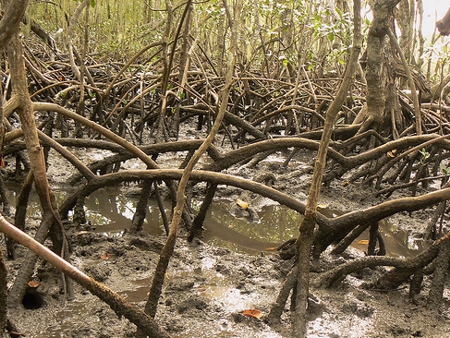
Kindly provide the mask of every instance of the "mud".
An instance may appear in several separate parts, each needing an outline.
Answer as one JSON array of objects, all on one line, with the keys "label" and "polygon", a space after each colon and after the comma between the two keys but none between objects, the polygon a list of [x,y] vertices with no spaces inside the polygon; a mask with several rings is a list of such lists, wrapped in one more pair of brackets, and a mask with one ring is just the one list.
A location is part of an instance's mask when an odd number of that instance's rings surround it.
[{"label": "mud", "polygon": [[[237,209],[234,202],[243,192],[221,186],[218,200],[208,216],[204,238],[188,244],[182,229],[167,275],[157,314],[158,323],[175,337],[290,337],[288,307],[282,317],[282,323],[277,327],[270,327],[261,319],[243,316],[243,310],[256,309],[267,315],[292,262],[283,260],[272,250],[274,246],[297,234],[301,215],[257,196],[248,196],[248,201],[257,214],[257,219]],[[71,227],[68,231],[73,246],[72,261],[76,266],[119,293],[137,306],[143,309],[160,250],[165,240],[156,205],[150,201],[145,232],[133,236],[127,230],[134,210],[133,197],[134,187],[122,187],[120,191],[116,189],[101,191],[91,196],[87,204],[89,229]],[[378,276],[384,269],[367,269],[351,275],[333,289],[311,289],[315,299],[310,305],[308,337],[450,337],[449,306],[450,293],[447,288],[441,314],[431,313],[426,308],[426,286],[431,282],[425,278],[425,290],[414,305],[409,301],[407,286],[386,292],[361,289],[362,283]],[[75,300],[65,299],[59,271],[40,261],[36,272],[41,285],[35,290],[30,290],[29,304],[34,305],[35,309],[19,308],[10,312],[11,318],[26,337],[133,337],[136,328],[125,319],[117,317],[110,308],[79,286],[75,286]],[[411,257],[427,245],[420,238],[430,211],[422,211],[411,214],[398,214],[382,225],[389,255]],[[305,201],[309,175],[297,174],[296,165],[305,165],[302,158],[285,169],[281,161],[272,158],[263,162],[255,169],[243,167],[234,169],[237,175],[251,177],[259,173],[270,171],[276,174],[275,187]],[[345,186],[337,182],[323,189],[320,204],[331,212],[347,212],[380,202],[369,190],[363,190],[358,184]],[[324,271],[351,258],[364,255],[365,248],[360,237],[343,256],[331,256],[326,253],[322,256],[319,269]],[[25,254],[24,248],[18,247],[18,260],[7,262],[10,286]],[[70,187],[63,186],[66,175],[50,175],[57,190],[70,193]],[[38,222],[39,211],[30,209],[27,227],[31,233]],[[64,163],[51,166],[51,171],[64,172]],[[4,250],[3,237],[0,246]]]}]

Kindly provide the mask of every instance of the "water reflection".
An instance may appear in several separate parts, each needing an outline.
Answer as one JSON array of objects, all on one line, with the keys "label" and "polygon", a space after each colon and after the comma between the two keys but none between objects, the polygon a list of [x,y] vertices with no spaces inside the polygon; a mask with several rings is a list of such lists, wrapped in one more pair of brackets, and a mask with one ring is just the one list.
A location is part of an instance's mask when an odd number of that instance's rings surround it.
[{"label": "water reflection", "polygon": [[[204,226],[204,240],[211,244],[225,247],[233,251],[245,252],[251,254],[258,254],[262,251],[273,251],[275,247],[289,239],[298,236],[298,228],[303,216],[284,206],[273,204],[262,207],[259,211],[257,221],[245,213],[239,216],[233,211],[236,206],[234,201],[224,200],[219,200],[213,203],[205,219]],[[131,224],[139,196],[126,196],[117,188],[105,188],[97,191],[86,198],[85,205],[86,218],[98,232],[114,236],[121,235],[125,229],[129,229]],[[399,230],[387,221],[380,221],[380,229],[386,244],[387,255],[397,257],[411,257],[425,249],[423,241],[412,238],[407,232]],[[148,204],[144,229],[152,235],[158,236],[164,233],[159,208],[155,199],[149,199]],[[41,212],[36,194],[32,192],[27,213],[28,217],[39,216]],[[9,200],[14,206],[20,186],[16,184],[7,184]],[[367,231],[354,241],[353,246],[363,251],[367,251],[367,244],[358,244],[362,241],[370,238]],[[55,194],[59,203],[63,200],[68,193],[64,190],[55,190]],[[336,212],[322,208],[321,212],[330,217],[335,216]],[[165,206],[166,212],[170,213],[170,205],[168,201]],[[195,203],[197,209],[201,203]]]},{"label": "water reflection", "polygon": [[220,201],[213,204],[205,220],[205,227],[204,238],[207,242],[227,247],[231,250],[236,251],[242,251],[253,254],[258,253],[263,250],[273,249],[281,243],[293,237],[298,235],[298,227],[301,217],[297,212],[285,207],[278,205],[272,205],[263,207],[259,213],[259,221],[254,221],[250,216],[244,217],[236,217],[230,210],[234,202],[226,201]]},{"label": "water reflection", "polygon": [[[138,200],[138,196],[126,196],[116,189],[102,189],[92,194],[86,198],[85,207],[86,219],[95,227],[97,232],[101,232],[107,234],[120,234],[126,229],[130,229],[132,220]],[[150,199],[148,203],[146,217],[144,224],[144,230],[157,237],[163,233],[162,220],[156,200]]]}]

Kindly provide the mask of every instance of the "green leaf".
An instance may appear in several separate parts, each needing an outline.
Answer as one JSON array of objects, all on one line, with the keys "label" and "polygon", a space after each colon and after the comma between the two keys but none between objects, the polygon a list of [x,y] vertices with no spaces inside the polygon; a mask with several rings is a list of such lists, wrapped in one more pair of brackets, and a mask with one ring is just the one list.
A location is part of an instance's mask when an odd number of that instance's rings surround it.
[{"label": "green leaf", "polygon": [[441,173],[445,175],[449,175],[450,173],[450,167],[449,167],[444,163],[441,162],[440,165],[440,169]]},{"label": "green leaf", "polygon": [[339,118],[336,122],[336,126],[338,124],[341,124],[345,119],[345,117],[343,117]]},{"label": "green leaf", "polygon": [[329,41],[332,42],[334,41],[335,37],[334,33],[329,33],[328,36]]},{"label": "green leaf", "polygon": [[96,0],[90,0],[90,5],[93,9],[96,5]]}]

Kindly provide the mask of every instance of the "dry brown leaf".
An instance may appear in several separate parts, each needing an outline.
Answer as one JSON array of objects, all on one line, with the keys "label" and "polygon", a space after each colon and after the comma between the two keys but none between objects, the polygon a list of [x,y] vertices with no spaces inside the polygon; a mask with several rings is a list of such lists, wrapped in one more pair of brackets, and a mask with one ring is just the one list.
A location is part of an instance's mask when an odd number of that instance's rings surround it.
[{"label": "dry brown leaf", "polygon": [[111,254],[109,253],[104,253],[106,254],[102,254],[100,257],[102,258],[100,259],[107,260],[110,258]]},{"label": "dry brown leaf", "polygon": [[39,281],[31,280],[26,284],[31,288],[37,288],[40,284],[40,282]]},{"label": "dry brown leaf", "polygon": [[361,240],[356,244],[363,245],[368,245],[369,244],[369,240]]},{"label": "dry brown leaf", "polygon": [[263,316],[262,312],[256,309],[246,309],[248,310],[244,310],[242,314],[245,316],[250,317],[256,318],[259,319]]}]

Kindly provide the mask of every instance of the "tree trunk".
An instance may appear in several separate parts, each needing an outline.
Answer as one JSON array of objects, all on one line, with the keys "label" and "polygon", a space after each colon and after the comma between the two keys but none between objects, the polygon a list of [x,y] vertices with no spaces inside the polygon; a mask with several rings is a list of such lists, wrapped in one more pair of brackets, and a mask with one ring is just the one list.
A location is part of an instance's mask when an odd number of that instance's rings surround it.
[{"label": "tree trunk", "polygon": [[[56,205],[48,183],[43,148],[40,144],[36,125],[34,117],[33,106],[28,91],[28,85],[22,45],[20,40],[19,33],[15,32],[7,45],[7,51],[10,68],[12,87],[12,95],[10,100],[14,103],[16,110],[19,115],[22,129],[30,162],[30,168],[34,176],[34,182],[36,191],[39,197],[42,208],[42,216],[43,220],[40,231],[44,240],[48,232],[49,228],[53,222],[60,225],[56,210]],[[18,299],[13,298],[22,296],[25,290],[26,281],[24,285],[25,275],[31,273],[32,269],[29,271],[23,270],[14,286],[14,292],[11,298],[15,303]],[[58,243],[53,244],[59,246],[63,252],[67,253],[67,246],[65,242],[64,234],[61,234],[62,244]],[[62,231],[62,226],[55,229],[57,231]]]},{"label": "tree trunk", "polygon": [[401,1],[399,0],[372,0],[368,2],[373,12],[373,19],[370,26],[367,39],[366,61],[367,101],[366,105],[367,109],[363,109],[353,123],[358,124],[366,120],[366,126],[373,124],[378,127],[390,122],[389,114],[393,113],[390,104],[396,100],[392,97],[395,88],[392,68],[386,61],[392,53],[390,51],[387,35],[395,6]]},{"label": "tree trunk", "polygon": [[293,337],[306,337],[307,327],[306,311],[308,302],[309,288],[310,258],[314,234],[315,223],[317,216],[317,206],[323,174],[325,168],[328,146],[330,142],[336,118],[349,90],[358,60],[362,43],[361,26],[361,4],[359,0],[354,0],[354,44],[344,77],[335,99],[329,108],[326,114],[326,118],[321,141],[317,156],[306,208],[305,216],[300,226],[300,234],[297,240],[297,255],[296,264],[298,268],[297,273],[297,282],[294,288],[293,304],[294,311],[291,316],[293,323]]}]

